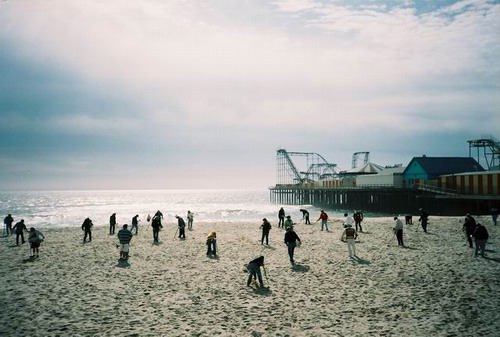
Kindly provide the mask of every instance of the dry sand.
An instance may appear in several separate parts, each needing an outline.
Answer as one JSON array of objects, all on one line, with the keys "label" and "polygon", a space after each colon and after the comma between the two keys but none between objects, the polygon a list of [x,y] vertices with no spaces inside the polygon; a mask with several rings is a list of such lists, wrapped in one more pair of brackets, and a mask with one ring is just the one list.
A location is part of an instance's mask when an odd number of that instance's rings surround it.
[{"label": "dry sand", "polygon": [[[16,247],[14,237],[0,239],[1,268],[0,279],[0,336],[500,336],[500,255],[497,233],[500,226],[494,227],[489,217],[478,217],[478,221],[486,224],[490,234],[486,258],[474,256],[474,250],[468,247],[461,229],[460,217],[430,217],[429,234],[416,230],[417,224],[405,226],[406,249],[398,247],[391,231],[393,218],[364,219],[365,233],[360,233],[356,247],[359,259],[348,259],[346,245],[338,240],[342,231],[340,218],[332,222],[330,232],[321,232],[318,224],[309,225],[297,224],[296,231],[304,243],[296,251],[297,267],[291,268],[283,241],[283,231],[272,225],[270,247],[260,246],[260,223],[194,223],[194,231],[187,231],[187,240],[173,238],[177,227],[169,221],[160,235],[161,244],[153,246],[151,229],[143,226],[132,242],[129,263],[118,262],[117,237],[109,236],[107,227],[94,227],[92,243],[82,244],[83,232],[78,228],[64,229],[50,228],[42,230],[46,237],[38,259],[30,260],[27,246]],[[261,254],[265,256],[268,280],[264,279],[269,288],[246,287],[245,263]],[[205,236],[212,228],[218,232],[219,258],[206,258]]]}]

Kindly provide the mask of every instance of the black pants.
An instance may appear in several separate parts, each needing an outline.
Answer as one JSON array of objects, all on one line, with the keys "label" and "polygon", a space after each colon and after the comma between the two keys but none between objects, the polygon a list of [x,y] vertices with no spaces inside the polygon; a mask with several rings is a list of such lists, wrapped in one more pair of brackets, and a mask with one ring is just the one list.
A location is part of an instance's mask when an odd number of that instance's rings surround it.
[{"label": "black pants", "polygon": [[23,232],[19,233],[16,233],[16,245],[19,245],[19,237],[21,237],[21,241],[23,245],[25,243],[24,234]]},{"label": "black pants", "polygon": [[398,246],[404,246],[403,239],[403,230],[397,230],[396,235],[398,243]]},{"label": "black pants", "polygon": [[355,221],[355,226],[357,232],[358,230],[358,224],[359,226],[359,231],[362,231],[361,221],[357,220],[359,221]]},{"label": "black pants", "polygon": [[159,229],[154,229],[153,227],[153,238],[154,242],[158,242],[159,240]]},{"label": "black pants", "polygon": [[92,234],[90,228],[89,230],[85,230],[84,237],[83,241],[86,242],[87,237],[89,238],[89,242],[92,241]]},{"label": "black pants", "polygon": [[185,228],[183,227],[181,228],[179,228],[179,238],[186,238],[185,233]]},{"label": "black pants", "polygon": [[110,224],[110,234],[115,234],[115,224]]},{"label": "black pants", "polygon": [[423,229],[424,232],[427,233],[427,228],[428,220],[426,219],[422,219],[421,221],[421,225]]},{"label": "black pants", "polygon": [[266,242],[266,245],[269,245],[268,241],[269,239],[269,231],[263,231],[262,233],[261,244],[263,244],[265,238]]},{"label": "black pants", "polygon": [[473,248],[473,241],[471,235],[474,234],[470,232],[466,232],[466,234],[470,248]]},{"label": "black pants", "polygon": [[308,214],[305,218],[305,224],[311,224],[310,221]]}]

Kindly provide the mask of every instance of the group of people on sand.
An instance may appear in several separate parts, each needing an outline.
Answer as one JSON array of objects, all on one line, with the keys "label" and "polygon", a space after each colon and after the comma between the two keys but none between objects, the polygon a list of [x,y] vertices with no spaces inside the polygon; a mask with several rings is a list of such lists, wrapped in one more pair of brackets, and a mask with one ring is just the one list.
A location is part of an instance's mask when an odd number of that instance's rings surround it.
[{"label": "group of people on sand", "polygon": [[30,258],[39,258],[39,248],[41,243],[45,238],[42,232],[32,227],[28,230],[24,221],[24,219],[22,219],[13,226],[14,220],[12,214],[8,214],[4,219],[4,236],[10,236],[16,233],[16,246],[20,245],[19,241],[24,245],[25,241],[24,233],[27,232],[28,234],[27,240],[30,246]]}]

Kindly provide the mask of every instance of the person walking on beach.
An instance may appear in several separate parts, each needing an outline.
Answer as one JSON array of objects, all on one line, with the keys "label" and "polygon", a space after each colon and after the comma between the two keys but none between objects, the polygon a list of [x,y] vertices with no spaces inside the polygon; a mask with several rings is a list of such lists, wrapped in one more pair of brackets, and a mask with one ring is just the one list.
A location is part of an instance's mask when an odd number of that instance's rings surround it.
[{"label": "person walking on beach", "polygon": [[309,216],[310,218],[310,216],[309,212],[305,209],[300,209],[300,213],[301,211],[303,215],[303,218],[301,218],[305,221],[304,224],[311,224],[310,221]]},{"label": "person walking on beach", "polygon": [[284,223],[284,226],[283,226],[285,230],[286,231],[290,229],[293,230],[294,223],[293,222],[290,215],[288,215],[287,217],[286,215],[286,219]]},{"label": "person walking on beach", "polygon": [[325,213],[322,209],[319,217],[317,221],[321,220],[321,231],[325,230],[324,229],[325,226],[327,232],[328,230],[329,232],[328,225],[328,216],[326,212]]},{"label": "person walking on beach", "polygon": [[132,234],[135,228],[135,235],[139,234],[138,233],[138,225],[139,221],[138,219],[139,215],[135,215],[132,219],[132,226],[130,232],[131,230]]},{"label": "person walking on beach", "polygon": [[110,227],[109,228],[109,233],[110,235],[114,235],[115,234],[116,218],[116,213],[114,213],[110,216],[109,223]]},{"label": "person walking on beach", "polygon": [[212,231],[208,234],[206,242],[207,248],[207,256],[216,256],[217,247],[217,243],[216,232],[214,231]]},{"label": "person walking on beach", "polygon": [[359,232],[363,232],[361,224],[364,219],[364,216],[362,212],[360,211],[355,211],[353,215],[353,216],[355,223],[355,228],[357,232],[358,230],[358,224],[359,226]]},{"label": "person walking on beach", "polygon": [[491,213],[493,223],[496,227],[497,223],[497,219],[499,214],[499,211],[497,207],[496,206],[492,206],[490,211]]},{"label": "person walking on beach", "polygon": [[85,243],[88,236],[90,243],[92,240],[92,234],[91,229],[93,226],[92,220],[90,218],[86,218],[82,224],[81,228],[84,232],[84,237],[83,242]]},{"label": "person walking on beach", "polygon": [[19,246],[19,238],[21,238],[21,244],[24,244],[25,242],[24,235],[24,231],[27,231],[27,228],[24,222],[24,219],[21,219],[20,221],[16,223],[12,230],[16,233],[16,246]]},{"label": "person walking on beach", "polygon": [[468,213],[467,212],[462,229],[464,232],[467,240],[470,247],[471,248],[473,248],[473,242],[472,238],[476,229],[476,220]]},{"label": "person walking on beach", "polygon": [[398,245],[404,247],[403,238],[403,230],[404,226],[402,221],[396,216],[395,215],[394,220],[395,222],[393,230],[394,230],[397,239]]},{"label": "person walking on beach", "polygon": [[265,217],[262,224],[260,227],[262,230],[261,245],[265,244],[264,243],[264,238],[266,241],[266,245],[269,245],[269,233],[272,226],[271,225]]},{"label": "person walking on beach", "polygon": [[188,224],[188,230],[192,230],[193,228],[193,226],[194,214],[188,210],[187,216]]},{"label": "person walking on beach", "polygon": [[153,239],[155,243],[158,243],[159,241],[159,232],[163,227],[161,223],[161,218],[159,215],[155,214],[155,215],[152,219],[151,224],[153,231]]},{"label": "person walking on beach", "polygon": [[247,286],[251,285],[252,278],[256,278],[257,277],[261,288],[265,287],[264,286],[264,285],[261,272],[260,267],[264,267],[264,256],[261,256],[249,262],[247,266],[248,273]]},{"label": "person walking on beach", "polygon": [[420,217],[418,221],[421,222],[422,230],[423,228],[424,233],[427,233],[427,229],[429,214],[422,208],[419,209],[420,213]]},{"label": "person walking on beach", "polygon": [[43,234],[39,231],[32,227],[31,226],[28,236],[28,241],[30,244],[30,257],[33,257],[38,258],[39,256],[39,248],[41,243],[45,238]]},{"label": "person walking on beach", "polygon": [[128,225],[124,224],[121,230],[119,230],[117,235],[120,245],[120,260],[127,260],[129,256],[129,252],[130,242],[133,237],[133,236],[132,232],[127,229]]},{"label": "person walking on beach", "polygon": [[12,235],[12,224],[14,221],[14,219],[11,214],[8,214],[4,219],[4,227],[5,225],[6,236],[8,236]]},{"label": "person walking on beach", "polygon": [[176,215],[175,217],[177,218],[178,222],[178,229],[179,233],[178,238],[183,239],[185,239],[186,238],[185,233],[185,227],[186,225],[184,219],[181,217]]},{"label": "person walking on beach", "polygon": [[287,245],[288,249],[288,254],[292,265],[295,265],[294,256],[294,252],[297,245],[297,241],[298,241],[300,245],[301,241],[299,237],[293,229],[290,229],[286,231],[284,238],[284,243]]},{"label": "person walking on beach", "polygon": [[346,242],[347,242],[349,257],[353,257],[356,256],[355,244],[355,240],[358,236],[356,231],[350,224],[346,224],[343,232],[341,237],[341,241]]},{"label": "person walking on beach", "polygon": [[485,246],[487,241],[489,237],[488,231],[487,231],[486,227],[479,223],[478,223],[475,231],[473,235],[475,239],[475,256],[477,256],[480,249],[481,251],[481,256],[485,257]]},{"label": "person walking on beach", "polygon": [[279,210],[278,215],[279,222],[278,224],[278,228],[282,228],[284,226],[285,216],[285,212],[282,206]]}]

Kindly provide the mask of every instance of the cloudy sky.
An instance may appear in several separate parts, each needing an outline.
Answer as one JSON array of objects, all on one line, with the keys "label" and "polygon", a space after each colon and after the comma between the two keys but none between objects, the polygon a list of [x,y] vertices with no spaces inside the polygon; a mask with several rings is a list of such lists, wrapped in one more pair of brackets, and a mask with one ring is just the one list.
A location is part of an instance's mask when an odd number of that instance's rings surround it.
[{"label": "cloudy sky", "polygon": [[491,134],[500,139],[500,1],[409,0],[405,1],[351,0],[134,0],[63,0],[41,1],[0,0],[0,189],[117,189],[140,188],[265,188],[276,183],[276,149],[318,153],[342,169],[350,169],[353,152],[369,151],[371,161],[381,165],[408,164],[413,156],[469,156],[468,140]]}]

